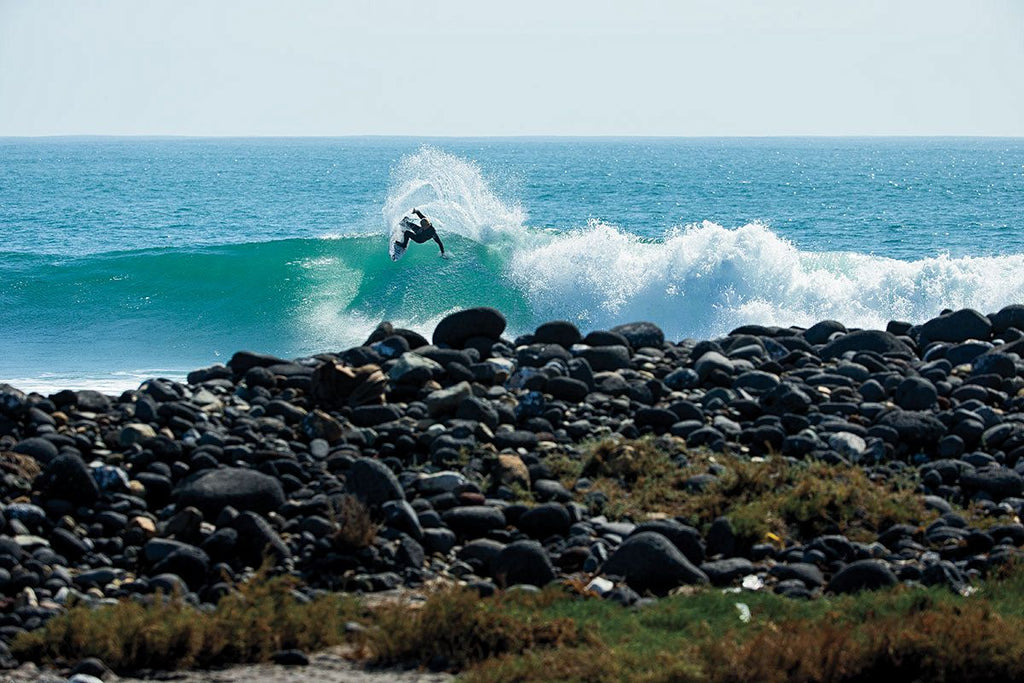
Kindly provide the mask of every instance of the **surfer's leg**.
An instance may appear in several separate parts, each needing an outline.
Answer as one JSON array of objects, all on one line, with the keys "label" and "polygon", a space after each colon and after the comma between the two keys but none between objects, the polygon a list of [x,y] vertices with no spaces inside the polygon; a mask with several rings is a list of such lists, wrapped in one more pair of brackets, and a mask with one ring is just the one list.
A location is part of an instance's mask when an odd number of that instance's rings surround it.
[{"label": "surfer's leg", "polygon": [[403,236],[404,238],[402,242],[395,241],[395,245],[400,247],[404,249],[408,247],[409,241],[411,237],[415,237],[415,233],[409,230],[405,231]]}]

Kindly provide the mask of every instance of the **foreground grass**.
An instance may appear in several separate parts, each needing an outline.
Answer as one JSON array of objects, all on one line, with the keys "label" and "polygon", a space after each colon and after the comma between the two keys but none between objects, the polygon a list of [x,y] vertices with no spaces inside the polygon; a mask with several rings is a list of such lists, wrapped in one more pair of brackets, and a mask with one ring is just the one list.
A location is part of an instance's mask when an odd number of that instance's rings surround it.
[{"label": "foreground grass", "polygon": [[[809,601],[793,601],[767,593],[726,594],[715,590],[671,597],[639,611],[624,610],[606,602],[564,599],[537,603],[523,602],[517,607],[550,618],[571,618],[586,637],[578,646],[556,650],[532,650],[521,655],[492,658],[465,671],[464,679],[476,682],[574,680],[599,681],[824,682],[879,680],[958,681],[997,681],[1024,680],[1024,616],[1024,574],[1016,569],[1010,577],[991,581],[979,594],[966,599],[941,589],[905,588]],[[750,622],[741,621],[737,602],[749,607]]]},{"label": "foreground grass", "polygon": [[[393,603],[369,609],[354,598],[329,595],[310,602],[298,601],[286,580],[259,581],[224,599],[216,610],[207,614],[174,600],[145,606],[129,602],[97,609],[77,607],[40,630],[17,638],[13,650],[19,658],[65,665],[87,656],[99,656],[117,671],[221,666],[237,662],[265,661],[275,650],[295,647],[310,651],[347,641],[353,657],[377,664],[427,666],[459,671],[467,681],[705,681],[710,682],[908,680],[949,681],[1024,681],[1024,570],[1014,568],[986,583],[977,594],[965,598],[942,589],[898,587],[892,590],[798,602],[763,592],[735,594],[710,589],[672,596],[635,611],[555,584],[538,593],[507,592],[484,601],[466,589],[452,588],[438,592],[417,605]],[[344,625],[352,619],[364,626],[354,634]],[[749,608],[750,619],[743,622],[737,602]]]},{"label": "foreground grass", "polygon": [[215,610],[208,612],[199,610],[178,598],[158,596],[149,605],[127,600],[114,605],[94,609],[84,606],[73,607],[65,614],[50,620],[43,629],[19,635],[12,645],[12,651],[18,659],[58,664],[92,656],[101,658],[115,671],[137,671],[151,669],[203,668],[236,663],[266,661],[277,650],[288,649],[315,650],[346,642],[346,622],[358,619],[363,611],[355,597],[336,594],[309,602],[298,599],[293,590],[295,582],[287,576],[268,579],[261,575],[258,579],[243,584],[238,591],[222,599]]}]

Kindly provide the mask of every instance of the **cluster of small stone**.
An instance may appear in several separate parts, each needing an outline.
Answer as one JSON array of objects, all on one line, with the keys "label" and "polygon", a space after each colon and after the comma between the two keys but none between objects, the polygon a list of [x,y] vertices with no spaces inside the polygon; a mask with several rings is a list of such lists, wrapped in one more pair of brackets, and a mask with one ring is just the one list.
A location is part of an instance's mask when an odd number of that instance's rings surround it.
[{"label": "cluster of small stone", "polygon": [[[63,391],[46,397],[0,384],[0,642],[39,626],[73,600],[96,604],[178,591],[197,603],[215,603],[263,562],[297,575],[313,590],[383,591],[439,579],[463,581],[485,594],[512,585],[541,586],[560,577],[575,576],[597,593],[629,605],[691,583],[765,588],[795,597],[874,588],[908,580],[962,589],[1018,552],[1024,532],[1017,519],[1024,504],[1024,306],[1010,306],[988,317],[972,310],[949,312],[918,326],[892,321],[886,330],[850,330],[832,320],[805,329],[747,325],[718,340],[667,342],[658,326],[640,321],[582,335],[572,322],[552,321],[515,340],[506,339],[504,315],[490,307],[462,310],[441,320],[431,339],[382,323],[361,347],[293,360],[240,351],[227,363],[191,372],[184,384],[156,378],[115,398],[93,391]],[[609,520],[584,502],[585,479],[566,489],[547,464],[553,452],[581,457],[582,443],[615,435],[633,438],[664,434],[715,451],[861,465],[877,476],[913,473],[925,504],[942,515],[926,529],[898,523],[867,544],[834,533],[786,547],[738,544],[725,517],[702,531],[679,519]],[[970,505],[996,519],[982,531],[952,511],[951,504]]]}]

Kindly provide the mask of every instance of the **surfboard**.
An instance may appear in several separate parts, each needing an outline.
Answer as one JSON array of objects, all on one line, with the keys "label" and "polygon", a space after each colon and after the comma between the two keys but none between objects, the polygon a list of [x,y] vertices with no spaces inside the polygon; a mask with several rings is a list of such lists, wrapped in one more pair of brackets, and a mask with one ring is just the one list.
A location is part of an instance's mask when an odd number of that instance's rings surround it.
[{"label": "surfboard", "polygon": [[419,227],[419,223],[413,218],[407,216],[392,227],[389,243],[389,254],[392,261],[397,261],[404,255],[406,248],[398,244],[403,241],[405,230],[414,230]]}]

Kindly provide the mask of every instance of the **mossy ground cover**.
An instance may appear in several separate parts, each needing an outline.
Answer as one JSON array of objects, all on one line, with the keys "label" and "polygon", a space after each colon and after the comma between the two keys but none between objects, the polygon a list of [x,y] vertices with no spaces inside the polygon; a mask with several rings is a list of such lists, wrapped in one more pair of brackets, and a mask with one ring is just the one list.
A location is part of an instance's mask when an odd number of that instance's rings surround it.
[{"label": "mossy ground cover", "polygon": [[[874,479],[862,467],[811,460],[799,461],[777,455],[753,458],[740,454],[724,454],[701,450],[687,450],[680,440],[665,437],[624,440],[608,439],[586,445],[579,458],[558,457],[552,465],[568,488],[575,489],[580,502],[602,501],[595,510],[615,519],[641,521],[653,516],[679,517],[704,530],[717,516],[729,517],[739,538],[749,544],[766,540],[802,541],[824,533],[842,533],[855,540],[873,540],[878,532],[895,523],[923,524],[939,515],[926,509],[912,477]],[[577,486],[581,477],[588,481],[590,486]]]}]

